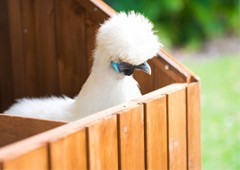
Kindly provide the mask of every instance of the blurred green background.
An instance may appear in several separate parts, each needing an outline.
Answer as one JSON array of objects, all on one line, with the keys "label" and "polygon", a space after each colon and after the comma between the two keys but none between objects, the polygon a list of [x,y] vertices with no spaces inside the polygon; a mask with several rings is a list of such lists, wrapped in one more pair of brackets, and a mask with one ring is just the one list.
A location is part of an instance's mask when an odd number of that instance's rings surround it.
[{"label": "blurred green background", "polygon": [[134,10],[139,12],[143,14],[149,18],[154,24],[158,31],[162,39],[166,45],[166,43],[175,47],[186,45],[191,43],[196,44],[200,44],[202,40],[218,36],[227,35],[239,35],[239,16],[240,0],[150,0],[107,0],[105,1],[116,10],[119,11],[125,11]]},{"label": "blurred green background", "polygon": [[210,170],[233,169],[240,170],[240,37],[240,0],[150,0],[104,0],[117,11],[125,11],[134,10],[143,14],[151,20],[154,24],[161,41],[167,50],[171,53],[200,77],[201,81],[201,92],[202,134],[202,169]]}]

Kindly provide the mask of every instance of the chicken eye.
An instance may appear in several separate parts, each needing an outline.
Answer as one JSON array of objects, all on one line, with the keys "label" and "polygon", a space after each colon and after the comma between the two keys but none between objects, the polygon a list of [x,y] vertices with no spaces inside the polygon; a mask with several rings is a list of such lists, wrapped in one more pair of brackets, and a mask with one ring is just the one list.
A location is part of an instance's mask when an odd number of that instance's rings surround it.
[{"label": "chicken eye", "polygon": [[126,75],[129,76],[133,74],[134,70],[134,67],[131,68],[127,69],[126,68],[123,72],[125,76]]}]

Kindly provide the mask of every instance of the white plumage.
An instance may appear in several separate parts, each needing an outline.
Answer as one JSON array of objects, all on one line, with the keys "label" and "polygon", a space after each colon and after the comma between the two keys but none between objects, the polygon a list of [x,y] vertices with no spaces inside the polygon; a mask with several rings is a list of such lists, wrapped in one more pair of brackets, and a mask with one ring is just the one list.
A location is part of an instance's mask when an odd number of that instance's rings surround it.
[{"label": "white plumage", "polygon": [[15,115],[65,121],[72,121],[86,116],[105,109],[125,102],[141,96],[141,94],[137,83],[132,76],[133,70],[138,69],[150,73],[150,69],[145,62],[156,55],[161,45],[153,30],[153,25],[144,17],[142,15],[132,12],[128,13],[120,13],[115,15],[105,22],[100,28],[97,33],[96,46],[93,56],[94,60],[91,73],[86,82],[83,86],[78,96],[73,99],[66,97],[56,97],[32,99],[21,99],[15,104],[8,109],[5,113]]}]

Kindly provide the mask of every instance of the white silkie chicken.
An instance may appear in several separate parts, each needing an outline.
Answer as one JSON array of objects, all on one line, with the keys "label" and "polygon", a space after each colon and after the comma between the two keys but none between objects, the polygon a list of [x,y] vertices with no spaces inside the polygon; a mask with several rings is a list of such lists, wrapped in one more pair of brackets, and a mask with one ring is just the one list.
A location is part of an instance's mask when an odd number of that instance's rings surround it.
[{"label": "white silkie chicken", "polygon": [[96,48],[93,55],[94,61],[91,73],[86,82],[83,86],[78,96],[73,99],[66,97],[55,97],[30,99],[26,98],[18,100],[18,102],[9,108],[5,113],[14,115],[39,118],[66,121],[73,121],[91,114],[125,102],[141,96],[138,84],[132,76],[135,69],[141,70],[151,75],[151,69],[146,61],[156,55],[161,45],[157,37],[154,33],[152,23],[142,15],[131,12],[129,13],[120,13],[115,15],[105,22],[98,30],[96,40]]}]

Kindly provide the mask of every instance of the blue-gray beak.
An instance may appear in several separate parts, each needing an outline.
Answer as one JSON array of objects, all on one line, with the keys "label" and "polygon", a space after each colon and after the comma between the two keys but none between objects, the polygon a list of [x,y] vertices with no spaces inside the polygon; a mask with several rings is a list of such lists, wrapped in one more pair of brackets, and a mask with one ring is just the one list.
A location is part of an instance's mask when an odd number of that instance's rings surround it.
[{"label": "blue-gray beak", "polygon": [[144,71],[146,73],[150,75],[151,75],[151,68],[147,62],[145,62],[139,65],[132,65],[128,63],[124,62],[116,63],[112,61],[111,64],[114,69],[119,73],[123,73],[123,74],[128,76],[132,75],[135,69]]},{"label": "blue-gray beak", "polygon": [[150,75],[151,75],[151,68],[147,62],[145,62],[137,66],[135,66],[135,68],[141,70]]}]

